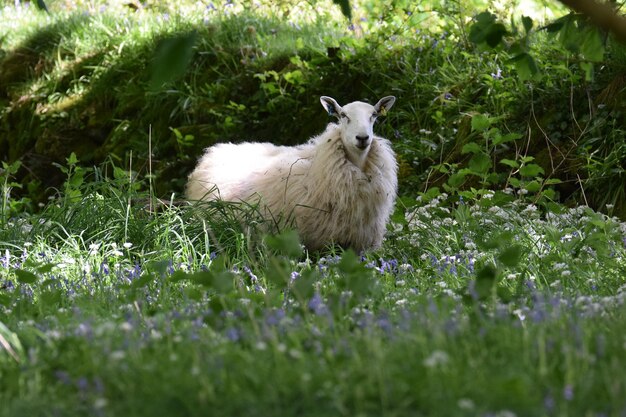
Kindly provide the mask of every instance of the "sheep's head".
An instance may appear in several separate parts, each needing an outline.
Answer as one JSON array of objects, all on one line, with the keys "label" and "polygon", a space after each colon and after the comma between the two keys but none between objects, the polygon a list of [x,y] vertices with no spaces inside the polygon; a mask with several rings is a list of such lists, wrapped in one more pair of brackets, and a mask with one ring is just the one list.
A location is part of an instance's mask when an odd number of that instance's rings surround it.
[{"label": "sheep's head", "polygon": [[348,104],[342,107],[332,97],[322,96],[320,99],[321,103],[329,114],[338,118],[342,136],[342,140],[348,154],[356,160],[361,160],[366,156],[374,136],[373,130],[373,126],[378,116],[383,115],[392,107],[395,101],[395,96],[387,96],[381,99],[373,106],[367,103],[357,101]]}]

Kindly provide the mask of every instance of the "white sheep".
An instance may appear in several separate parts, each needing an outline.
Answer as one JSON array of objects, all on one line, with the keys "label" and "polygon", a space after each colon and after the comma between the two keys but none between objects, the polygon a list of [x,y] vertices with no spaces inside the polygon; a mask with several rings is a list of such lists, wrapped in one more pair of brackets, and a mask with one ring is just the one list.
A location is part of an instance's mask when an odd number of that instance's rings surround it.
[{"label": "white sheep", "polygon": [[329,114],[337,117],[339,122],[329,124],[324,132],[302,145],[292,147],[278,146],[268,143],[221,143],[208,148],[189,178],[186,191],[188,200],[212,200],[220,198],[227,201],[244,201],[257,204],[266,218],[286,224],[292,223],[298,231],[306,247],[311,250],[318,250],[333,242],[358,251],[380,247],[386,228],[386,224],[393,209],[397,187],[397,162],[388,140],[374,135],[373,126],[378,116],[383,115],[394,105],[395,96],[383,97],[375,106],[357,101],[341,107],[332,97],[321,96],[320,101]]}]

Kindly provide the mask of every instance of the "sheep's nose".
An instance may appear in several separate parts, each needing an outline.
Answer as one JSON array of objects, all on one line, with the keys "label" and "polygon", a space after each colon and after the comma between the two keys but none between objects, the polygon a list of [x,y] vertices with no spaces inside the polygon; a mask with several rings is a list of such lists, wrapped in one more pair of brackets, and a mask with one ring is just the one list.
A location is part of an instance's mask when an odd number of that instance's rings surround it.
[{"label": "sheep's nose", "polygon": [[369,139],[369,135],[356,135],[356,137],[358,144],[359,147],[364,147],[366,146]]}]

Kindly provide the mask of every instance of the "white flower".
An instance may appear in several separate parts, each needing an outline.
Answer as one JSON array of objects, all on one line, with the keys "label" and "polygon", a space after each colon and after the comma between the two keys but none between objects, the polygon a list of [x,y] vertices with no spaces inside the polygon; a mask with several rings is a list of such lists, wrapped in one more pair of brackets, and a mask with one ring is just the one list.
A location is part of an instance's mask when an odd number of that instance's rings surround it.
[{"label": "white flower", "polygon": [[121,360],[125,358],[126,354],[124,351],[120,350],[116,350],[110,353],[110,359],[115,360]]},{"label": "white flower", "polygon": [[466,398],[462,398],[458,400],[457,404],[460,409],[469,411],[474,410],[475,406],[474,402],[470,399]]},{"label": "white flower", "polygon": [[449,355],[445,351],[439,350],[434,350],[428,357],[423,360],[423,365],[430,368],[441,366],[447,364],[449,361]]}]

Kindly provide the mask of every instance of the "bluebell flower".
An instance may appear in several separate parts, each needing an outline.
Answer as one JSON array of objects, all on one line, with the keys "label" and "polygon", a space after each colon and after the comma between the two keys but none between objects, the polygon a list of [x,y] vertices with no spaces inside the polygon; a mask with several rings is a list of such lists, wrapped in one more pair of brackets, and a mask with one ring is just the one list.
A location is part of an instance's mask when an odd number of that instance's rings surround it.
[{"label": "bluebell flower", "polygon": [[323,300],[319,292],[315,292],[315,293],[308,303],[308,307],[314,314],[318,315],[324,315],[328,314],[328,309]]},{"label": "bluebell flower", "polygon": [[233,342],[236,342],[240,340],[241,336],[239,330],[233,327],[230,327],[225,330],[225,334],[228,339]]}]

